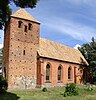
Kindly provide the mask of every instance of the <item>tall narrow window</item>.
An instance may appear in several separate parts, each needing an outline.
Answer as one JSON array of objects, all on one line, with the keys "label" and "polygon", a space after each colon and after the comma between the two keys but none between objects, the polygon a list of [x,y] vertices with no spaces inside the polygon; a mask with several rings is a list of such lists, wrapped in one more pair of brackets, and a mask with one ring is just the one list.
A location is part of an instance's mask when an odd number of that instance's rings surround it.
[{"label": "tall narrow window", "polygon": [[22,26],[23,21],[22,23],[22,21],[18,21],[18,28],[21,28]]},{"label": "tall narrow window", "polygon": [[23,55],[25,55],[25,50],[23,50]]},{"label": "tall narrow window", "polygon": [[32,28],[32,24],[30,22],[28,25],[28,30],[31,30]]},{"label": "tall narrow window", "polygon": [[62,74],[62,70],[60,65],[58,68],[58,81],[61,81]]},{"label": "tall narrow window", "polygon": [[49,81],[50,79],[50,65],[48,63],[46,66],[46,81]]},{"label": "tall narrow window", "polygon": [[27,32],[27,26],[25,24],[25,27],[24,31]]},{"label": "tall narrow window", "polygon": [[6,79],[6,67],[4,67],[4,75]]},{"label": "tall narrow window", "polygon": [[68,79],[71,79],[71,73],[72,75],[71,71],[71,68],[69,66],[68,71]]}]

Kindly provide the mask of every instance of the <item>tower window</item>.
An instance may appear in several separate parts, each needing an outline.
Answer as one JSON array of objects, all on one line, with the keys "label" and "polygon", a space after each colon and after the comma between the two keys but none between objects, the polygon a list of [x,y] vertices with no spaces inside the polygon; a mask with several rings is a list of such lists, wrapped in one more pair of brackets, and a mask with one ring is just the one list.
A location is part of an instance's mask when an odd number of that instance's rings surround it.
[{"label": "tower window", "polygon": [[30,22],[28,25],[28,30],[31,30],[32,28],[32,24]]},{"label": "tower window", "polygon": [[27,26],[25,24],[25,27],[24,31],[27,32]]},{"label": "tower window", "polygon": [[25,55],[25,50],[23,50],[23,55]]},{"label": "tower window", "polygon": [[4,66],[4,75],[6,79],[6,68]]},{"label": "tower window", "polygon": [[18,21],[18,28],[21,28],[22,26],[23,21],[22,23],[22,21]]}]

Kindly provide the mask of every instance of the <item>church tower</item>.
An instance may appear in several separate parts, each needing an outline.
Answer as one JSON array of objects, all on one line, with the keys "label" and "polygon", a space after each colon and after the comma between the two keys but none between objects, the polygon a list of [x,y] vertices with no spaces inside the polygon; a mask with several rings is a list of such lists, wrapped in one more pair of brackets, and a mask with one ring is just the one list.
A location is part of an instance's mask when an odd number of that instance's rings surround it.
[{"label": "church tower", "polygon": [[2,63],[3,69],[3,75],[8,81],[8,88],[12,89],[15,88],[24,89],[28,88],[32,88],[36,87],[37,73],[36,75],[37,65],[37,50],[39,46],[39,42],[40,28],[40,22],[39,22],[35,19],[23,9],[20,9],[12,15],[11,14],[10,20],[5,33],[4,40],[3,58],[3,65]]}]

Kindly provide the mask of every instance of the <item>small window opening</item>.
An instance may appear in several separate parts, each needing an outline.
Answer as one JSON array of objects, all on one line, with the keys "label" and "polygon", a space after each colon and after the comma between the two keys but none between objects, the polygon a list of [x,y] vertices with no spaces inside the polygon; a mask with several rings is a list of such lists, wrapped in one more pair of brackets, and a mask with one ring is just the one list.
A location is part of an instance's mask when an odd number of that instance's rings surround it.
[{"label": "small window opening", "polygon": [[22,21],[18,21],[18,28],[21,28],[22,26]]},{"label": "small window opening", "polygon": [[4,66],[4,75],[6,79],[6,68]]},{"label": "small window opening", "polygon": [[25,55],[25,50],[23,50],[23,55]]},{"label": "small window opening", "polygon": [[27,32],[27,26],[25,24],[25,30],[23,31]]},{"label": "small window opening", "polygon": [[28,25],[28,30],[31,30],[32,26],[32,24],[30,22]]}]

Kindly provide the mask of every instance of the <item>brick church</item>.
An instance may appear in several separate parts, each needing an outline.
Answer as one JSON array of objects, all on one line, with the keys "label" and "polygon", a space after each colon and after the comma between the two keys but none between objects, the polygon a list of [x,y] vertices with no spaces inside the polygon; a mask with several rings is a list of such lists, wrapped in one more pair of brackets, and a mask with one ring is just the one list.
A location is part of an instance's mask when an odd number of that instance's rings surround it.
[{"label": "brick church", "polygon": [[83,82],[83,67],[88,65],[87,61],[85,59],[81,53],[79,51],[59,43],[52,41],[46,39],[40,38],[40,22],[35,19],[28,13],[23,9],[20,9],[12,15],[10,17],[9,23],[6,30],[4,34],[4,39],[3,58],[2,69],[3,73],[2,73],[4,77],[8,80],[8,88],[11,89],[17,88],[18,89],[29,89],[37,87],[38,87],[59,86],[67,83],[71,83],[82,84]]}]

